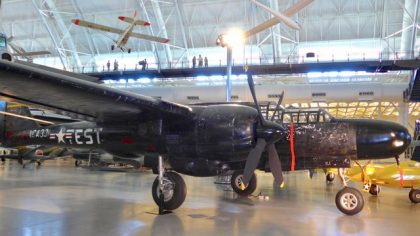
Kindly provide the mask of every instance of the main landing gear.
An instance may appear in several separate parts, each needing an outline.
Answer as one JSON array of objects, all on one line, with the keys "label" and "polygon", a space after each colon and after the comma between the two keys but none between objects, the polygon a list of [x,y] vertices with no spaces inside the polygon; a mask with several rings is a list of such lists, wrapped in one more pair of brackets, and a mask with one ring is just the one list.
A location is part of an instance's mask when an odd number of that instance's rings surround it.
[{"label": "main landing gear", "polygon": [[237,170],[233,172],[231,179],[231,186],[234,192],[241,196],[248,196],[252,194],[256,189],[257,185],[257,179],[255,173],[253,173],[252,177],[248,185],[243,189],[241,187],[243,176],[243,170]]},{"label": "main landing gear", "polygon": [[339,191],[336,195],[335,202],[338,209],[343,213],[347,215],[354,215],[358,213],[363,209],[364,205],[364,200],[362,195],[361,192],[354,188],[350,187],[347,186],[347,182],[344,175],[344,169],[340,168],[339,171],[339,175],[341,179],[344,186],[344,188]]},{"label": "main landing gear", "polygon": [[180,175],[175,172],[166,172],[163,166],[163,157],[159,155],[159,163],[158,170],[159,174],[156,178],[152,186],[152,195],[155,202],[159,207],[159,215],[165,214],[180,207],[185,200],[187,192],[186,184]]}]

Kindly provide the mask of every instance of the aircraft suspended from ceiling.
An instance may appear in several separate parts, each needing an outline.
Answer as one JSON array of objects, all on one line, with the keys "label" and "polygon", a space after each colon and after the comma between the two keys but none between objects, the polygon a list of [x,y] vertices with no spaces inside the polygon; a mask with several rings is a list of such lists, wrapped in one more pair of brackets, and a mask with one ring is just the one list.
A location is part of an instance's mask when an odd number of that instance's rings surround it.
[{"label": "aircraft suspended from ceiling", "polygon": [[36,51],[28,52],[26,51],[21,47],[12,42],[14,38],[12,36],[6,39],[9,47],[11,48],[14,53],[13,52],[12,56],[17,57],[22,57],[28,60],[28,61],[32,61],[32,57],[37,56],[47,55],[52,54],[48,51]]},{"label": "aircraft suspended from ceiling", "polygon": [[[273,17],[266,21],[243,33],[243,38],[245,39],[250,37],[275,25],[279,23],[283,23],[291,28],[296,30],[300,30],[301,26],[296,22],[292,19],[290,17],[297,13],[302,9],[314,1],[312,0],[302,0],[290,7],[282,13],[276,11],[266,6],[261,3],[254,0],[250,0],[255,4],[271,14]],[[221,46],[224,47],[228,46],[224,34],[218,36],[216,43]]]},{"label": "aircraft suspended from ceiling", "polygon": [[[73,19],[72,22],[76,25],[89,28],[96,30],[99,30],[111,33],[120,34],[119,40],[115,41],[115,44],[111,45],[111,50],[115,50],[115,46],[125,52],[126,48],[125,47],[130,37],[133,37],[159,43],[168,43],[169,39],[148,35],[133,32],[134,26],[138,25],[141,26],[150,26],[150,23],[142,20],[136,19],[137,11],[135,11],[133,17],[120,16],[117,18],[130,24],[124,29],[120,29],[107,26],[87,21],[79,19]],[[131,54],[131,48],[127,48],[127,52]]]}]

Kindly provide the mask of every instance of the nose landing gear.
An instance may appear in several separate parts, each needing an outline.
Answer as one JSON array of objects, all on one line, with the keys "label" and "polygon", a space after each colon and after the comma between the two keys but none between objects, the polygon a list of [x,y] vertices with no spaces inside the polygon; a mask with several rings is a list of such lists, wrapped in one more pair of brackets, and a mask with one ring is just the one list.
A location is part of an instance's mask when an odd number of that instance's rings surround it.
[{"label": "nose landing gear", "polygon": [[340,168],[338,171],[340,177],[342,181],[344,188],[339,191],[336,195],[335,202],[338,209],[343,213],[347,215],[354,215],[358,213],[363,209],[364,205],[364,200],[362,195],[361,192],[354,188],[350,187],[347,186],[347,182],[345,178],[344,169]]}]

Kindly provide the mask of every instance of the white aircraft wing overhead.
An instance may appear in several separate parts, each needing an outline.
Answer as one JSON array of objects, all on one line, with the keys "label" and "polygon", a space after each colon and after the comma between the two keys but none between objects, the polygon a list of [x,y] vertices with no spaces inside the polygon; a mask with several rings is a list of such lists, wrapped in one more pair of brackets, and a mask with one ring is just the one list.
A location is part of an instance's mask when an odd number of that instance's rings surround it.
[{"label": "white aircraft wing overhead", "polygon": [[48,51],[33,51],[29,52],[25,52],[17,55],[24,56],[35,56],[48,55],[52,53]]},{"label": "white aircraft wing overhead", "polygon": [[283,23],[292,28],[296,30],[300,30],[300,26],[294,21],[289,17],[281,13],[270,8],[259,2],[255,0],[251,0],[252,2],[266,11],[270,13],[276,18],[278,19],[278,21]]},{"label": "white aircraft wing overhead", "polygon": [[76,25],[89,28],[103,31],[113,33],[119,34],[123,34],[124,32],[123,30],[107,26],[91,22],[78,19],[73,19],[72,22]]},{"label": "white aircraft wing overhead", "polygon": [[[245,37],[249,37],[269,28],[281,22],[278,18],[274,17],[260,24],[249,30],[244,33]],[[302,0],[285,10],[282,14],[287,17],[290,17],[314,1],[312,0]]]},{"label": "white aircraft wing overhead", "polygon": [[142,34],[138,33],[134,33],[134,32],[130,35],[133,37],[150,41],[152,41],[160,43],[168,43],[169,41],[169,39],[162,38],[149,35]]}]

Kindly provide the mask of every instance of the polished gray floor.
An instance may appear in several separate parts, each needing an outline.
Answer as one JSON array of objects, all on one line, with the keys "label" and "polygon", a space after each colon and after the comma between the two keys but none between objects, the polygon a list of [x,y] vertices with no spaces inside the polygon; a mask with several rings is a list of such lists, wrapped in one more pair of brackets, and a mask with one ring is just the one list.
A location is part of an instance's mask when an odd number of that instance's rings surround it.
[{"label": "polished gray floor", "polygon": [[408,190],[383,188],[380,197],[373,197],[365,193],[365,209],[357,216],[345,216],[336,209],[334,201],[336,192],[342,187],[338,182],[326,186],[323,174],[318,174],[311,180],[305,172],[286,174],[286,189],[273,189],[271,175],[263,173],[258,174],[259,187],[258,192],[268,196],[269,200],[261,200],[257,198],[238,198],[232,193],[214,185],[214,178],[202,178],[184,177],[189,189],[185,203],[170,215],[156,216],[157,209],[151,196],[151,186],[155,176],[149,172],[139,172],[133,173],[93,171],[82,168],[73,168],[71,160],[48,161],[41,169],[34,168],[22,169],[17,163],[8,163],[0,167],[0,235],[201,235],[341,235],[420,235],[420,205],[411,204],[408,198]]}]

